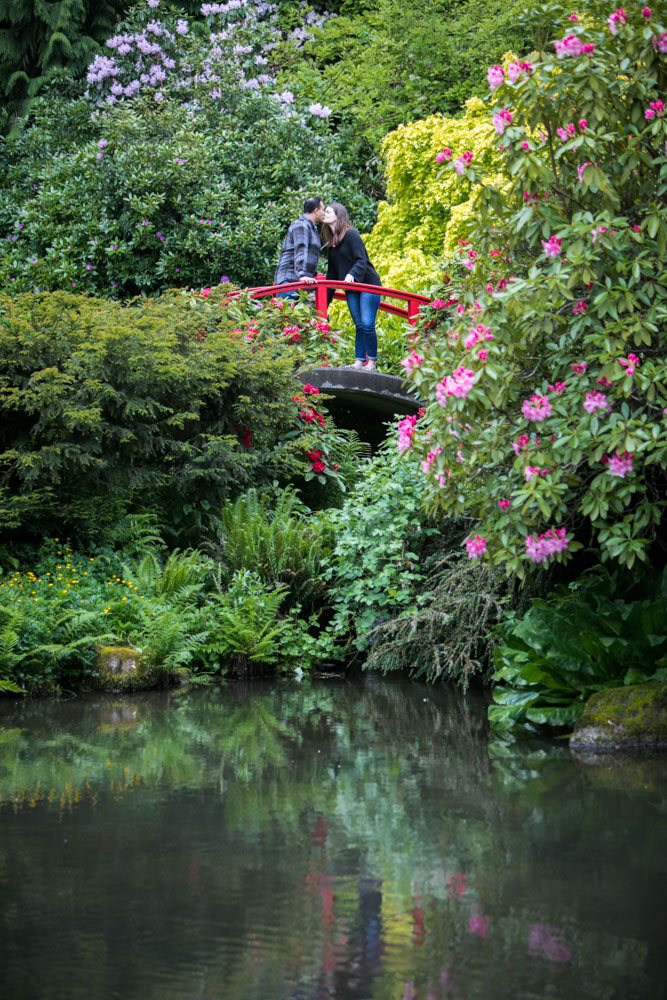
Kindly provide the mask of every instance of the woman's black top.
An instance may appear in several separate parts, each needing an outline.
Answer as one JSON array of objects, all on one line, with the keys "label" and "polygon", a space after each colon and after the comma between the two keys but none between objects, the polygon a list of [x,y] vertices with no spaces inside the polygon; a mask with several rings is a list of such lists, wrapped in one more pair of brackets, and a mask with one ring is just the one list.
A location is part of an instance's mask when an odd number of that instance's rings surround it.
[{"label": "woman's black top", "polygon": [[[381,279],[371,263],[363,241],[356,229],[349,229],[338,246],[327,248],[328,260],[327,279],[343,281],[348,273],[353,275],[355,282],[376,285],[382,285]],[[328,304],[334,298],[334,289],[328,289]]]}]

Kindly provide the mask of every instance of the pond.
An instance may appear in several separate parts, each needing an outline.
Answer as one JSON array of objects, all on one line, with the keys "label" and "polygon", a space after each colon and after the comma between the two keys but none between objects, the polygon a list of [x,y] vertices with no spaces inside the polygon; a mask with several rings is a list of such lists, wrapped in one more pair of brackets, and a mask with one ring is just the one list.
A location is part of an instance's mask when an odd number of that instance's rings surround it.
[{"label": "pond", "polygon": [[3,996],[15,1000],[57,1000],[215,998],[219,1000],[454,1000],[546,998],[648,1000],[666,995],[665,936],[667,794],[663,759],[605,764],[575,762],[564,743],[504,744],[488,740],[485,696],[368,675],[355,679],[240,684],[143,695],[0,704],[0,881]]}]

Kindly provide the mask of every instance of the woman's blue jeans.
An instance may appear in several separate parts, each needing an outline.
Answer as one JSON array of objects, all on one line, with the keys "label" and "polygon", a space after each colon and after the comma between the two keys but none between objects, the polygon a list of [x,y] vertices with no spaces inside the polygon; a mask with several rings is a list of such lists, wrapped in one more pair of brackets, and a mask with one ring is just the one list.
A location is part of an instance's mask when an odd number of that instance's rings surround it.
[{"label": "woman's blue jeans", "polygon": [[369,360],[377,360],[377,336],[375,326],[376,317],[381,301],[381,296],[370,292],[363,292],[345,291],[347,304],[356,329],[355,344],[355,359],[365,361],[367,356]]}]

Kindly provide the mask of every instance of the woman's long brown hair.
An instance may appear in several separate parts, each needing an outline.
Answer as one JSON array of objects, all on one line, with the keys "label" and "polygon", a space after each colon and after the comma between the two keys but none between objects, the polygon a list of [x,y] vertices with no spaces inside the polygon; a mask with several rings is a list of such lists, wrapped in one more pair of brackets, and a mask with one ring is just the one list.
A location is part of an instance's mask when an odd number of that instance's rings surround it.
[{"label": "woman's long brown hair", "polygon": [[334,247],[338,246],[344,237],[348,230],[354,228],[351,224],[347,210],[341,203],[331,203],[327,206],[333,210],[336,217],[336,223],[332,226],[322,224],[322,243],[323,247]]}]

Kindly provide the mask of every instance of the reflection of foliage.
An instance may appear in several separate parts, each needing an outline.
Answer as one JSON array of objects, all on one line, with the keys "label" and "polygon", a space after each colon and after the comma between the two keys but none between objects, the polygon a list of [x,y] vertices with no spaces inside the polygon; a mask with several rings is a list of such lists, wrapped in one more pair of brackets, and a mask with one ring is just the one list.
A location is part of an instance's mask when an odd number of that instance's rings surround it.
[{"label": "reflection of foliage", "polygon": [[[3,717],[12,728],[0,742],[0,801],[17,812],[0,850],[0,878],[18,904],[3,932],[13,949],[30,941],[30,899],[53,899],[62,919],[59,941],[76,942],[92,956],[84,991],[78,980],[68,983],[68,996],[80,1000],[115,982],[107,953],[100,953],[100,938],[57,902],[64,883],[77,886],[78,912],[109,891],[109,879],[132,886],[133,905],[118,917],[111,905],[105,927],[113,935],[161,921],[161,976],[168,972],[181,996],[191,992],[191,968],[164,956],[187,952],[205,972],[207,994],[247,1000],[273,995],[288,966],[294,995],[313,995],[326,962],[341,996],[354,996],[346,977],[362,971],[374,981],[362,995],[382,1000],[403,996],[405,981],[414,981],[424,997],[428,978],[438,982],[444,965],[462,997],[472,961],[483,996],[496,996],[497,974],[511,955],[514,976],[527,976],[535,995],[547,995],[556,971],[562,985],[585,977],[596,996],[630,983],[648,997],[652,937],[642,916],[629,908],[625,890],[640,871],[660,862],[663,844],[645,796],[618,800],[619,827],[635,849],[612,883],[607,874],[611,860],[608,801],[584,781],[567,754],[544,743],[527,754],[511,743],[503,759],[488,760],[483,706],[478,698],[369,675],[361,683],[252,685],[60,704],[17,704]],[[34,821],[33,805],[51,838],[51,822],[62,821],[46,859],[34,864],[35,838],[21,839],[22,825]],[[535,955],[536,939],[560,941],[560,959],[571,949],[573,961],[554,968],[548,954]],[[388,962],[380,976],[364,945],[371,921]],[[604,934],[591,926],[591,903],[606,903]],[[187,921],[164,919],[165,892],[174,906],[187,908]],[[590,894],[577,892],[584,857]],[[603,944],[616,957],[602,967],[597,959]],[[58,845],[67,836],[67,865],[58,864]]]}]

